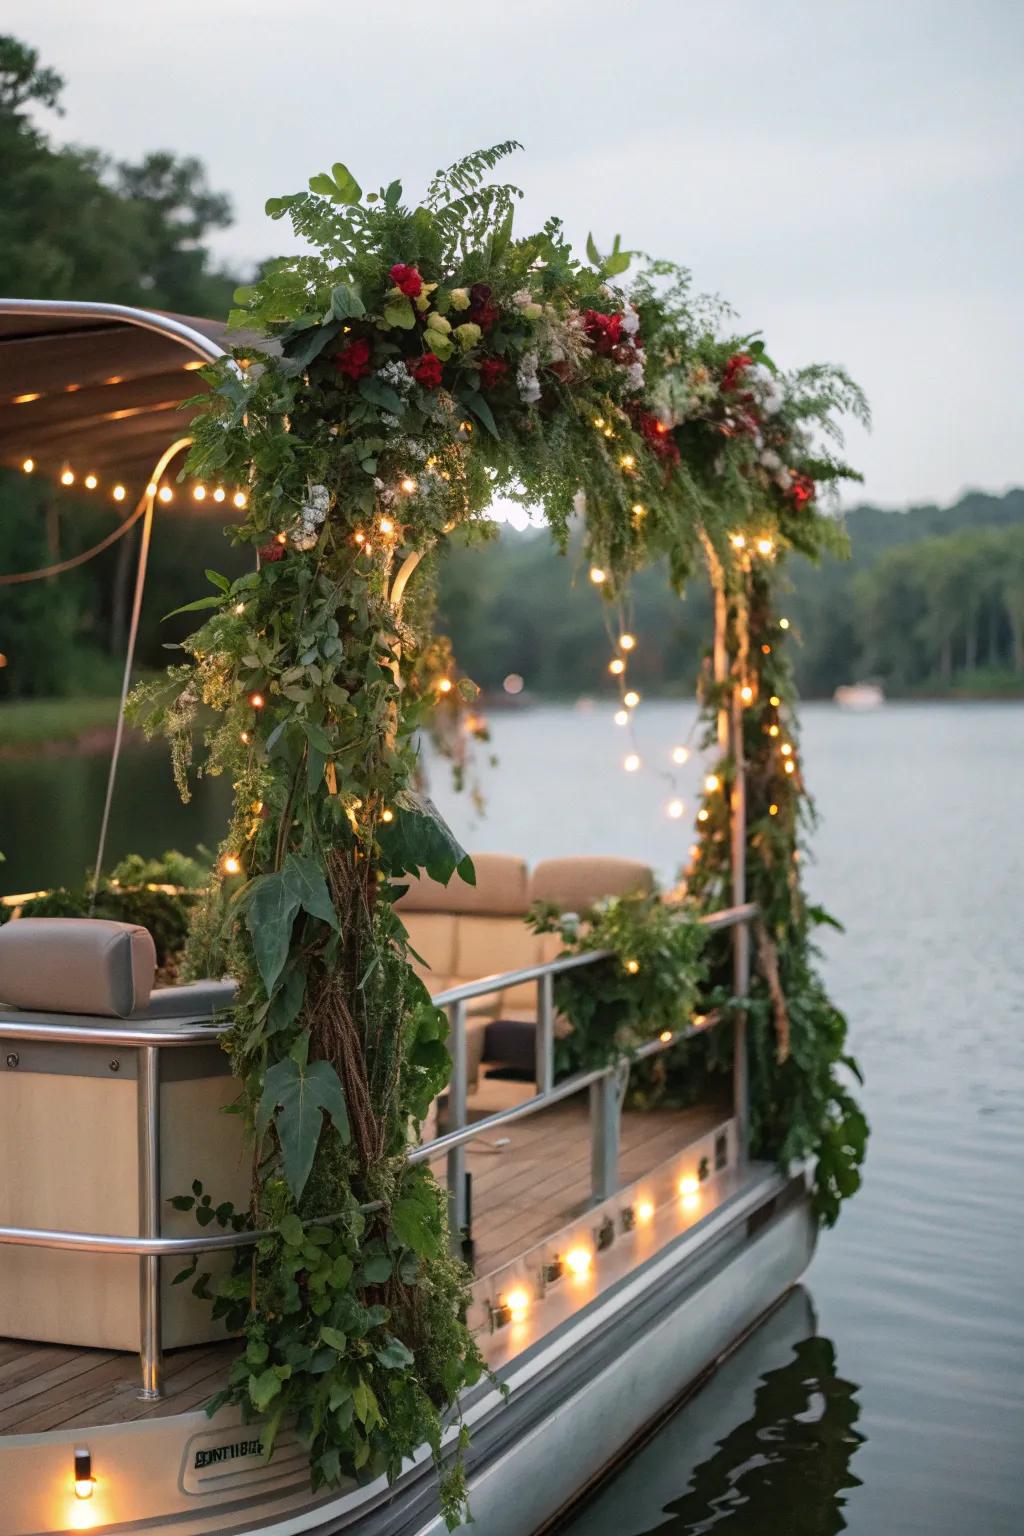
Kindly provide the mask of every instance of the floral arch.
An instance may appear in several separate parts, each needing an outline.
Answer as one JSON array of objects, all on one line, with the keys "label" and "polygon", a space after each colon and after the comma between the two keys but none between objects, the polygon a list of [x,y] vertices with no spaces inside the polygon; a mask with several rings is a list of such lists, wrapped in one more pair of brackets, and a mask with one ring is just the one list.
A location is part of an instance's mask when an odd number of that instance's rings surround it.
[{"label": "floral arch", "polygon": [[[664,556],[677,587],[707,558],[720,604],[714,661],[703,695],[722,760],[705,791],[688,899],[716,901],[731,879],[730,800],[738,755],[751,769],[745,858],[762,915],[749,994],[738,998],[723,955],[708,960],[718,1002],[751,1016],[752,1130],[758,1150],[785,1157],[818,1153],[820,1208],[828,1221],[857,1178],[864,1124],[835,1074],[845,1029],[812,970],[808,940],[815,916],[803,898],[796,859],[805,799],[793,729],[784,626],[772,607],[781,559],[791,549],[814,555],[837,533],[818,496],[850,470],[811,436],[862,399],[844,374],[824,367],[780,375],[758,338],[723,335],[723,312],[693,300],[684,271],[646,260],[627,284],[631,256],[618,248],[577,261],[556,219],[526,238],[512,235],[518,189],[486,179],[512,142],[470,156],[434,177],[420,206],[408,207],[399,181],[365,196],[344,164],[311,179],[309,191],[268,203],[311,247],[237,294],[237,323],[267,338],[265,347],[207,367],[188,472],[248,486],[247,515],[233,535],[256,550],[256,570],[189,606],[212,611],[162,685],[141,690],[135,714],[170,735],[183,792],[197,718],[207,712],[205,771],[231,775],[236,802],[218,884],[193,933],[193,968],[208,975],[215,958],[239,980],[239,1003],[228,1042],[253,1143],[252,1220],[268,1237],[244,1254],[213,1302],[248,1341],[221,1399],[269,1416],[268,1443],[287,1413],[309,1446],[315,1484],[387,1472],[427,1441],[440,1456],[442,1417],[483,1366],[462,1318],[464,1272],[449,1252],[444,1199],[426,1169],[404,1161],[410,1134],[448,1078],[445,1020],[408,964],[406,935],[393,906],[405,875],[472,879],[472,866],[450,832],[414,793],[415,735],[442,696],[461,689],[431,628],[431,562],[449,532],[482,527],[496,493],[539,505],[563,546],[574,511],[582,514],[592,580],[613,606],[638,566]],[[618,631],[612,663],[628,709],[628,638]],[[446,1510],[457,1519],[464,1493],[457,1465],[443,1483]]]}]

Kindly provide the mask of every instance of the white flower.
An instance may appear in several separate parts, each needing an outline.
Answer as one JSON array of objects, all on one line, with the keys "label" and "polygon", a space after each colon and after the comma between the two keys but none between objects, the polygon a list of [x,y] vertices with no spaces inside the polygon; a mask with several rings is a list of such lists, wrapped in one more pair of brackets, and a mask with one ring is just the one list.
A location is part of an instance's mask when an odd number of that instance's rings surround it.
[{"label": "white flower", "polygon": [[766,393],[762,400],[762,408],[766,415],[775,415],[782,407],[784,402],[784,398],[781,391],[774,387]]},{"label": "white flower", "polygon": [[512,302],[521,307],[527,304],[534,302],[532,293],[528,289],[524,288],[517,291],[512,297]]},{"label": "white flower", "polygon": [[400,426],[399,418],[388,412],[382,412],[381,419],[382,424],[390,428]]},{"label": "white flower", "polygon": [[308,551],[315,547],[318,541],[318,535],[316,531],[308,528],[304,523],[301,528],[290,532],[290,541],[297,550]]},{"label": "white flower", "polygon": [[645,380],[643,360],[638,360],[628,366],[626,373],[629,388],[634,391],[639,391],[644,388]]},{"label": "white flower", "polygon": [[628,336],[634,336],[639,329],[640,323],[639,314],[633,306],[627,303],[623,312],[621,329]]},{"label": "white flower", "polygon": [[575,492],[573,500],[573,507],[574,513],[581,517],[585,515],[587,506],[587,500],[585,491],[581,488]]},{"label": "white flower", "polygon": [[537,352],[525,352],[522,357],[517,372],[517,383],[521,400],[527,404],[535,403],[540,400],[542,392],[537,374],[538,356]]},{"label": "white flower", "polygon": [[760,462],[762,466],[771,472],[774,473],[782,468],[782,461],[778,453],[770,449],[765,449],[760,456]]},{"label": "white flower", "polygon": [[330,504],[330,494],[326,486],[318,484],[308,486],[308,500],[301,513],[304,522],[308,522],[315,526],[322,524],[327,515]]},{"label": "white flower", "polygon": [[390,387],[401,393],[407,393],[412,388],[414,380],[403,363],[396,360],[391,360],[380,367],[376,372],[376,377]]}]

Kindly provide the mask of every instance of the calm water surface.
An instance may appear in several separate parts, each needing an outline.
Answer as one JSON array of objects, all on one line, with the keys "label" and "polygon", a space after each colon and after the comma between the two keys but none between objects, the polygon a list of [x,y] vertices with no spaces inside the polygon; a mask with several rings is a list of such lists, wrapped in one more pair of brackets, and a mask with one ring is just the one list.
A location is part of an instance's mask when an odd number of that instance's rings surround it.
[{"label": "calm water surface", "polygon": [[[803,711],[804,760],[822,817],[810,887],[846,923],[846,935],[828,940],[824,964],[834,995],[850,1016],[853,1044],[867,1075],[865,1100],[874,1127],[865,1187],[822,1241],[804,1285],[563,1529],[563,1536],[713,1533],[720,1536],[825,1536],[845,1529],[866,1536],[1020,1536],[1024,1529],[1024,962],[1019,913],[1024,880],[1024,706],[920,705],[853,717],[821,705]],[[471,848],[526,855],[602,852],[644,857],[669,878],[685,856],[689,821],[668,822],[663,810],[673,788],[651,771],[626,776],[618,765],[625,747],[607,712],[547,708],[493,720],[500,769],[484,776],[489,811],[481,822],[435,770],[434,797]],[[17,890],[78,877],[92,854],[104,764],[72,759],[0,765],[0,889]],[[205,784],[188,810],[177,807],[163,755],[137,750],[130,754],[113,853],[217,842],[224,815],[224,786]],[[668,764],[671,745],[687,738],[692,711],[651,704],[639,719],[639,748],[649,768]],[[700,768],[694,763],[680,773],[679,792],[692,802]]]}]

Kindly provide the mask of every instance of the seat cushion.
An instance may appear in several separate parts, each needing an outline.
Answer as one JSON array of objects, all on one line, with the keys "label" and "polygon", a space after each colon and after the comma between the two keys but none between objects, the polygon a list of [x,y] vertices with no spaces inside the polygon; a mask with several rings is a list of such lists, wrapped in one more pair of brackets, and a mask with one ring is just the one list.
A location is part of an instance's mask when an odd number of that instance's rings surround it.
[{"label": "seat cushion", "polygon": [[147,1007],[156,971],[156,951],[150,932],[141,926],[100,919],[39,917],[15,920],[0,928],[0,1001],[17,1008],[35,1011],[124,1018]]},{"label": "seat cushion", "polygon": [[410,879],[408,889],[396,905],[404,922],[405,912],[484,913],[494,916],[526,913],[529,900],[526,862],[515,856],[483,853],[472,855],[476,879],[475,885],[467,884],[456,874],[446,886],[425,877]]},{"label": "seat cushion", "polygon": [[442,990],[438,980],[455,974],[455,946],[456,918],[450,914],[439,912],[403,911],[399,914],[407,931],[411,947],[422,960],[412,959],[414,968],[432,991]]},{"label": "seat cushion", "polygon": [[653,888],[653,871],[649,866],[633,860],[600,856],[580,856],[541,861],[534,870],[530,882],[530,902],[541,901],[553,903],[563,911],[581,912],[603,898],[628,894],[639,891],[648,892]]}]

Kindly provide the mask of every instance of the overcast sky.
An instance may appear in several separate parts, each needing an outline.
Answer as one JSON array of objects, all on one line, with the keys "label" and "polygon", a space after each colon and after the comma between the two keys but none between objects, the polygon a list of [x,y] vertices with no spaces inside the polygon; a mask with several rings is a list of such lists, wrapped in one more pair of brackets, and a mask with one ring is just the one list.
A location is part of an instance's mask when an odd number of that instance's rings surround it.
[{"label": "overcast sky", "polygon": [[688,264],[699,288],[721,292],[785,367],[813,359],[843,363],[867,389],[876,418],[872,436],[850,433],[849,453],[865,472],[864,496],[886,505],[954,498],[965,486],[1000,490],[1024,482],[1024,287],[1021,261],[1024,32],[1023,0],[605,0],[361,0],[4,0],[0,25],[30,42],[67,77],[66,116],[53,124],[56,135],[128,158],[162,147],[202,157],[215,187],[231,192],[238,220],[216,246],[235,265],[282,250],[284,230],[262,215],[265,197],[301,189],[309,175],[342,158],[366,188],[399,176],[415,192],[433,170],[471,148],[514,136],[527,146],[508,171],[527,193],[517,225],[522,232],[555,211],[580,244],[588,232]]}]

